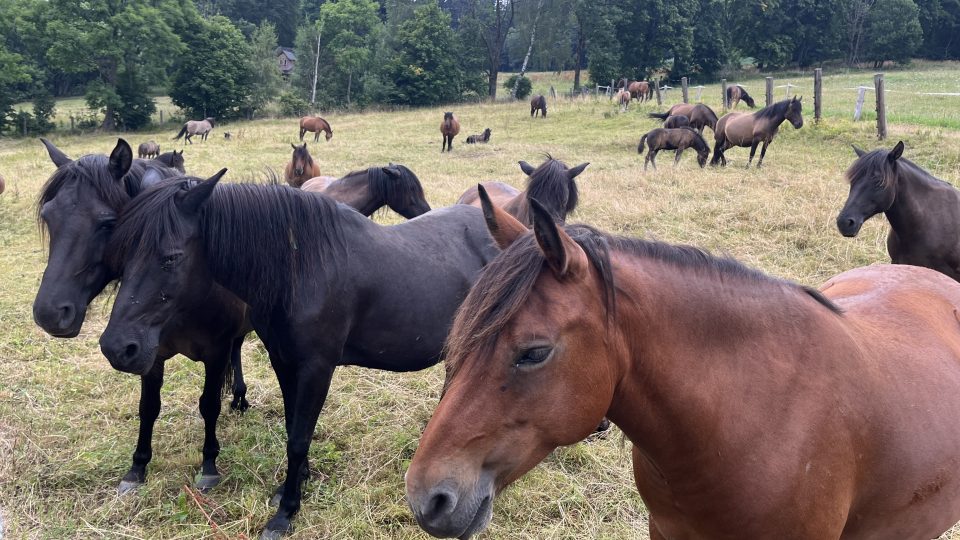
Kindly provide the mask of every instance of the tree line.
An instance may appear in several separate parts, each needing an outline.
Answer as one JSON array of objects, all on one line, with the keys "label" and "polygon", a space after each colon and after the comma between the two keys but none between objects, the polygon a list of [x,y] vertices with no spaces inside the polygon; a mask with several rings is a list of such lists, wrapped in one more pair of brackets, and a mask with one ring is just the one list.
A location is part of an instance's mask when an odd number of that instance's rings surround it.
[{"label": "tree line", "polygon": [[[364,107],[372,104],[421,105],[497,97],[500,71],[539,70],[573,70],[575,90],[587,82],[603,84],[621,77],[641,79],[656,75],[707,82],[748,62],[763,70],[840,61],[852,64],[908,61],[912,57],[960,59],[960,0],[571,0],[84,0],[0,0],[0,133],[28,123],[32,131],[50,130],[55,97],[83,95],[89,107],[100,112],[102,129],[137,129],[149,124],[157,108],[152,95],[166,94],[191,117],[253,118],[275,101],[287,115],[332,107]],[[297,63],[289,80],[282,79],[277,66],[277,46],[294,48]],[[33,113],[14,112],[13,104],[33,100]]]}]

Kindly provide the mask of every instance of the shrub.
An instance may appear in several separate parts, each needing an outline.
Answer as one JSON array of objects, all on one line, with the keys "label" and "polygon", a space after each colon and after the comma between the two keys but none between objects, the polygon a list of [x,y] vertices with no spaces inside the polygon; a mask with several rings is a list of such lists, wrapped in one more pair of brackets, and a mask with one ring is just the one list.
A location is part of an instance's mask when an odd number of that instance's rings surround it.
[{"label": "shrub", "polygon": [[281,115],[289,117],[298,117],[306,115],[310,112],[310,104],[300,96],[293,92],[286,92],[281,95],[279,100]]},{"label": "shrub", "polygon": [[[516,95],[516,99],[523,99],[531,95],[532,89],[532,84],[528,78],[524,77],[520,79],[520,80]],[[517,81],[518,75],[512,75],[503,85],[508,91],[512,91]]]}]

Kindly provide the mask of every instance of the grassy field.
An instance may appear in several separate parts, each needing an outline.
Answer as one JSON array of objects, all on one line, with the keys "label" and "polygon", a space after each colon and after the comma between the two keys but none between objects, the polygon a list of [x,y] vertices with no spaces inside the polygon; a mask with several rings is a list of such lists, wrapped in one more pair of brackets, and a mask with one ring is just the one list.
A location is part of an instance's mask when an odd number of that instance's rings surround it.
[{"label": "grassy field", "polygon": [[[464,128],[451,154],[439,153],[442,108],[392,113],[328,114],[336,134],[330,143],[309,144],[325,174],[336,175],[390,161],[407,165],[418,174],[434,207],[452,204],[466,187],[494,178],[520,186],[524,179],[516,160],[538,162],[546,151],[570,164],[592,162],[579,180],[582,204],[573,219],[611,231],[697,245],[734,256],[769,273],[815,286],[844,269],[887,261],[884,242],[887,228],[882,217],[868,221],[857,240],[843,239],[833,223],[848,191],[842,173],[854,158],[849,146],[876,147],[873,124],[848,120],[853,105],[829,106],[825,123],[814,125],[811,113],[801,131],[786,126],[768,151],[764,170],[745,169],[747,150],[730,150],[728,168],[699,170],[691,153],[674,169],[664,154],[659,172],[644,173],[635,148],[640,135],[657,125],[645,116],[656,106],[635,107],[621,115],[607,99],[551,102],[548,120],[530,120],[527,103],[500,103],[453,107]],[[114,371],[99,353],[97,341],[109,314],[110,298],[102,298],[91,308],[81,336],[72,340],[51,339],[32,323],[31,306],[46,260],[33,218],[36,194],[54,168],[37,140],[1,140],[0,169],[8,188],[0,198],[0,485],[0,515],[9,538],[215,538],[201,510],[180,489],[199,469],[202,423],[196,408],[203,369],[180,357],[169,362],[147,485],[135,496],[117,498],[116,485],[129,464],[137,426],[138,378]],[[339,369],[310,450],[316,477],[307,486],[294,538],[428,538],[415,524],[403,498],[403,474],[439,396],[444,370],[439,366],[415,374],[392,374],[354,368]],[[604,439],[560,449],[497,500],[492,528],[482,538],[528,539],[646,538],[645,509],[633,486],[629,446],[617,430]],[[252,407],[244,416],[225,412],[220,423],[222,485],[206,497],[205,509],[229,538],[253,537],[272,513],[266,499],[283,474],[285,439],[279,390],[260,343],[251,336],[243,351]],[[187,171],[204,177],[227,165],[233,181],[263,174],[264,168],[282,169],[298,130],[294,119],[219,125],[207,143],[186,146]],[[889,147],[904,139],[907,157],[952,183],[960,180],[960,132],[949,129],[959,109],[903,103],[902,116],[891,116]],[[55,142],[71,156],[112,150],[117,135],[55,136]],[[904,84],[922,79],[925,92],[960,80],[960,65],[949,71],[941,66],[928,73],[902,73]],[[174,148],[171,130],[131,136],[132,144],[156,138],[166,150]],[[489,126],[494,131],[490,145],[465,146],[464,138]],[[864,73],[836,83],[836,88],[871,80]],[[944,127],[931,127],[927,120],[938,114],[949,120]],[[703,93],[708,104],[719,105],[719,90]],[[563,81],[537,76],[539,88]],[[223,141],[223,129],[234,132],[234,141]],[[960,540],[957,527],[942,538]],[[400,219],[388,214],[377,221],[393,223]],[[898,89],[891,73],[887,87]]]}]

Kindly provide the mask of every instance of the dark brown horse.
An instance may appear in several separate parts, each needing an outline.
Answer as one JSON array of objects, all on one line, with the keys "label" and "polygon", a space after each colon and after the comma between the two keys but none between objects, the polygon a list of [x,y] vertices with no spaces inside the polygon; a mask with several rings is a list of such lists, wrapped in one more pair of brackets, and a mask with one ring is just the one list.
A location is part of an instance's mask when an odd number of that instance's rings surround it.
[{"label": "dark brown horse", "polygon": [[777,133],[781,124],[787,119],[797,130],[803,126],[801,98],[793,97],[773,104],[754,113],[740,113],[732,112],[725,115],[718,121],[715,131],[715,139],[714,154],[710,164],[715,165],[719,163],[726,166],[725,150],[734,147],[750,147],[750,152],[747,168],[749,166],[759,145],[763,144],[757,166],[761,166],[767,148]]},{"label": "dark brown horse", "polygon": [[859,268],[833,277],[818,291],[764,275],[730,259],[715,257],[695,248],[610,235],[585,226],[561,227],[535,202],[533,234],[500,209],[484,209],[490,231],[503,251],[487,266],[458,311],[447,342],[446,379],[442,398],[426,427],[405,477],[407,500],[419,525],[433,536],[470,538],[490,524],[496,495],[539,463],[555,448],[580,442],[606,414],[631,441],[635,483],[648,511],[651,540],[719,538],[841,540],[936,538],[960,518],[960,284],[932,270],[912,266],[884,265]]},{"label": "dark brown horse", "polygon": [[755,108],[755,100],[747,93],[746,89],[739,85],[734,85],[732,86],[728,86],[726,90],[726,106],[730,109],[735,109],[739,101],[743,100],[751,108]]},{"label": "dark brown horse", "polygon": [[314,132],[314,141],[319,142],[320,131],[325,132],[325,138],[327,142],[333,138],[333,132],[329,122],[320,117],[306,116],[300,118],[299,127],[299,139],[302,143],[306,132]]},{"label": "dark brown horse", "polygon": [[460,124],[454,116],[452,112],[445,112],[443,121],[441,124],[440,129],[443,139],[441,149],[441,153],[445,150],[452,151],[452,142],[455,136],[459,134],[460,128]]},{"label": "dark brown horse", "polygon": [[665,120],[673,116],[682,115],[688,117],[691,127],[695,129],[702,135],[704,127],[709,127],[713,130],[715,130],[718,118],[715,112],[705,104],[678,104],[673,106],[666,113],[649,113],[648,117]]},{"label": "dark brown horse", "polygon": [[[526,188],[521,191],[510,185],[499,182],[487,182],[481,183],[491,199],[499,206],[525,224],[532,224],[529,199],[534,198],[542,202],[559,223],[564,223],[566,216],[575,210],[579,200],[578,189],[575,178],[583,172],[590,163],[584,163],[569,169],[563,161],[556,160],[548,155],[546,161],[536,168],[524,161],[519,161],[520,169],[528,176]],[[456,204],[468,204],[479,208],[481,204],[478,188],[474,186],[466,190],[458,200]]]},{"label": "dark brown horse", "polygon": [[183,150],[177,152],[175,149],[174,151],[163,153],[154,158],[154,160],[170,168],[178,170],[181,173],[185,173],[185,161],[183,157]]},{"label": "dark brown horse", "polygon": [[486,128],[482,134],[477,134],[471,135],[466,139],[466,143],[469,144],[485,143],[489,142],[490,138],[492,132],[490,128]]},{"label": "dark brown horse", "polygon": [[854,147],[858,158],[845,173],[850,186],[848,199],[837,218],[837,228],[845,237],[856,237],[864,221],[883,211],[891,227],[887,240],[887,249],[893,263],[929,267],[960,281],[960,192],[950,184],[938,179],[902,156],[904,145],[901,140],[891,151],[879,149],[869,153]]},{"label": "dark brown horse", "polygon": [[545,96],[539,95],[532,98],[530,103],[531,109],[530,113],[531,117],[535,117],[542,113],[542,117],[545,118],[547,117],[547,102]]},{"label": "dark brown horse", "polygon": [[674,115],[669,117],[663,122],[663,127],[669,129],[674,129],[684,127],[690,127],[690,121],[688,117],[684,115]]},{"label": "dark brown horse", "polygon": [[201,138],[201,141],[206,141],[209,133],[215,125],[215,119],[211,117],[209,117],[199,121],[191,120],[185,123],[180,131],[173,140],[177,140],[184,136],[184,141],[192,144],[192,136],[200,134]]},{"label": "dark brown horse", "polygon": [[329,179],[329,177],[318,177],[305,182],[300,189],[304,191],[322,193],[335,200],[351,206],[366,216],[370,216],[378,210],[386,206],[409,220],[430,211],[431,207],[426,200],[421,183],[415,174],[403,165],[390,164],[385,167],[374,167],[349,173],[340,179]]},{"label": "dark brown horse", "polygon": [[285,180],[293,187],[299,188],[308,180],[314,177],[321,175],[319,164],[315,162],[307,149],[307,144],[305,141],[302,145],[298,146],[291,143],[293,149],[291,161],[285,166]]},{"label": "dark brown horse", "polygon": [[657,128],[643,135],[636,150],[640,155],[644,154],[644,144],[648,144],[649,152],[644,161],[644,171],[646,171],[648,162],[656,169],[655,159],[658,152],[662,150],[675,150],[675,166],[677,165],[684,150],[688,148],[694,148],[697,153],[697,161],[700,167],[704,167],[711,151],[709,146],[702,136],[690,127],[684,127],[675,129]]},{"label": "dark brown horse", "polygon": [[160,154],[160,148],[159,144],[151,140],[152,141],[141,143],[138,147],[138,158],[142,159],[151,158],[157,158]]}]

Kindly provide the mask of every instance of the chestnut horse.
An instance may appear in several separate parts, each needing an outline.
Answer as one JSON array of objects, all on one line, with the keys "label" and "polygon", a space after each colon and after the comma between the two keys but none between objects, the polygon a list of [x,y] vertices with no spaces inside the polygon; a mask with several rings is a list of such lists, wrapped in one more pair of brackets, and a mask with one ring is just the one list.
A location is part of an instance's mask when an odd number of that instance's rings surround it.
[{"label": "chestnut horse", "polygon": [[904,146],[902,140],[891,151],[875,150],[869,153],[854,147],[858,158],[845,173],[850,185],[849,196],[836,221],[839,230],[845,237],[856,237],[864,221],[883,211],[891,227],[887,240],[887,250],[893,263],[923,266],[939,271],[960,282],[960,191],[948,183],[935,177],[902,156]]},{"label": "chestnut horse", "polygon": [[739,101],[743,100],[751,108],[755,108],[755,100],[747,93],[746,89],[739,85],[728,86],[726,90],[726,104],[728,109],[735,109]]},{"label": "chestnut horse", "polygon": [[311,179],[302,185],[302,191],[321,193],[339,202],[349,205],[368,217],[386,205],[405,218],[411,219],[430,211],[431,207],[426,200],[422,186],[417,176],[409,169],[402,165],[390,164],[384,167],[374,167],[349,173],[340,179],[322,176]]},{"label": "chestnut horse", "polygon": [[609,235],[586,226],[560,228],[534,200],[534,234],[505,212],[484,206],[489,230],[503,251],[487,266],[459,309],[447,342],[447,372],[443,395],[422,436],[405,478],[407,500],[419,525],[433,536],[469,538],[490,524],[495,496],[546,457],[555,448],[582,440],[606,414],[631,440],[635,482],[649,514],[650,539],[738,538],[820,540],[935,538],[960,519],[960,285],[939,273],[915,266],[883,265],[855,269],[833,277],[819,291],[770,277],[727,258],[715,257],[695,248]]},{"label": "chestnut horse", "polygon": [[715,112],[705,104],[678,104],[673,106],[665,113],[649,113],[648,117],[664,120],[668,119],[673,116],[683,115],[689,119],[690,126],[702,134],[705,127],[709,127],[713,130],[715,130],[718,118]]},{"label": "chestnut horse", "polygon": [[530,115],[531,117],[535,117],[541,113],[543,118],[547,118],[547,104],[546,99],[543,95],[539,95],[532,98],[530,104],[531,108]]},{"label": "chestnut horse", "polygon": [[305,141],[302,145],[298,146],[291,143],[293,149],[291,161],[285,166],[285,180],[293,187],[300,188],[307,180],[321,175],[319,164],[317,164],[307,150],[307,144]]},{"label": "chestnut horse", "polygon": [[325,132],[325,140],[328,141],[332,139],[333,133],[331,126],[326,120],[320,117],[306,116],[300,118],[299,127],[299,139],[302,143],[306,132],[314,132],[314,141],[319,142],[320,131]]},{"label": "chestnut horse", "polygon": [[441,124],[440,129],[443,139],[441,149],[441,153],[445,150],[452,151],[452,144],[453,138],[460,132],[460,124],[454,116],[452,112],[445,112],[443,121]]},{"label": "chestnut horse", "polygon": [[138,146],[138,158],[142,159],[149,158],[157,158],[160,154],[160,148],[159,144],[152,140],[151,141],[142,143]]},{"label": "chestnut horse", "polygon": [[703,137],[695,130],[689,127],[673,128],[656,128],[643,135],[639,143],[637,150],[640,155],[645,154],[643,149],[645,142],[649,147],[649,152],[644,161],[644,172],[649,162],[656,169],[655,159],[658,152],[662,150],[675,150],[675,166],[679,163],[680,157],[685,149],[692,148],[697,152],[697,163],[703,169],[710,154],[709,146]]},{"label": "chestnut horse", "polygon": [[726,166],[725,150],[734,147],[750,147],[750,153],[747,167],[749,167],[758,146],[763,144],[757,166],[761,166],[767,148],[777,133],[781,124],[788,119],[796,130],[803,126],[801,98],[794,97],[773,104],[754,113],[729,113],[720,118],[715,129],[715,139],[714,154],[710,164],[715,165],[719,163]]},{"label": "chestnut horse", "polygon": [[[528,176],[526,188],[522,192],[511,185],[500,182],[485,182],[481,184],[492,199],[507,212],[528,225],[532,224],[529,199],[534,198],[542,202],[559,223],[564,223],[566,216],[576,208],[579,199],[577,186],[575,179],[590,163],[584,163],[569,169],[566,164],[548,155],[546,161],[536,168],[524,161],[518,161],[521,170]],[[480,195],[477,185],[465,191],[458,200],[456,204],[468,204],[480,208]]]}]

